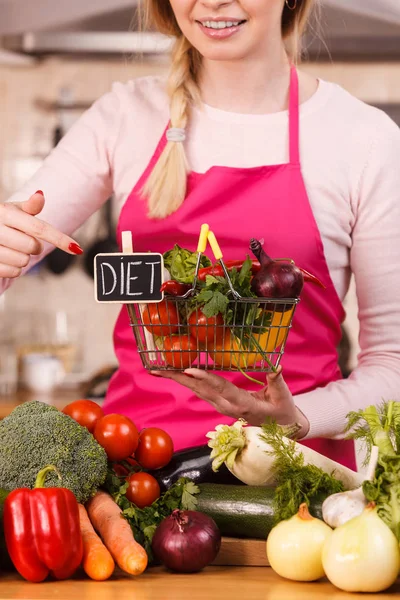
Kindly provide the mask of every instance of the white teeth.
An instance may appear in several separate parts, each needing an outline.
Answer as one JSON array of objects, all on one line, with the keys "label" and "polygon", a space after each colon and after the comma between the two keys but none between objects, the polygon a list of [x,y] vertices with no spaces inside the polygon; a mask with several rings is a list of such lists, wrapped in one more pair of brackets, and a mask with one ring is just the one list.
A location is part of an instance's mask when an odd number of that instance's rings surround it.
[{"label": "white teeth", "polygon": [[222,29],[234,26],[238,26],[240,22],[233,22],[229,21],[225,22],[223,21],[204,21],[206,22],[202,22],[202,25],[208,28],[217,29]]}]

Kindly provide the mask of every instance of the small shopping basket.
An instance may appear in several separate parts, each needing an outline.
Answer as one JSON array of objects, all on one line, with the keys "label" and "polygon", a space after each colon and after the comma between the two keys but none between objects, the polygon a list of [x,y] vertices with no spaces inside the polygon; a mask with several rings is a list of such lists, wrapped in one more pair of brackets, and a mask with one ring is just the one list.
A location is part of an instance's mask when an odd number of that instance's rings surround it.
[{"label": "small shopping basket", "polygon": [[[128,313],[140,356],[145,369],[153,371],[181,371],[190,367],[214,371],[271,372],[276,370],[283,355],[298,299],[277,299],[254,297],[242,297],[234,288],[221,251],[213,233],[208,229],[208,225],[203,225],[197,250],[198,256],[192,288],[182,296],[165,296],[161,302],[149,304],[127,304]],[[208,240],[215,258],[220,264],[228,285],[226,314],[230,316],[227,323],[220,315],[207,318],[196,303],[196,296],[202,288],[198,278],[201,256],[205,249]]]}]

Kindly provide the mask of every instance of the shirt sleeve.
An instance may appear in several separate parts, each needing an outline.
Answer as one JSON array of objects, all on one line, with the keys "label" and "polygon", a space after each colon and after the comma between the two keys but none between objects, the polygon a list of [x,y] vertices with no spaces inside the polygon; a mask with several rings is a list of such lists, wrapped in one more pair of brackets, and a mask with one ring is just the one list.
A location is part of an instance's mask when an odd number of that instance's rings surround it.
[{"label": "shirt sleeve", "polygon": [[[48,156],[39,171],[18,191],[7,202],[19,202],[27,199],[38,190],[43,190],[45,197],[45,207],[38,217],[47,222],[68,235],[72,235],[108,198],[113,192],[113,174],[112,170],[114,145],[118,135],[120,115],[118,94],[114,90],[105,95],[93,104],[70,129],[57,146]],[[45,244],[44,252],[39,256],[32,257],[28,266],[23,271],[27,271],[54,248],[49,244]],[[0,279],[0,294],[14,281],[9,279]]]},{"label": "shirt sleeve", "polygon": [[352,245],[350,253],[350,265],[355,279],[360,327],[359,341],[360,345],[357,366],[348,379],[330,383],[326,386],[295,397],[296,404],[309,420],[310,428],[307,438],[319,437],[342,438],[347,414],[351,411],[390,400],[400,401],[400,176],[399,162],[400,152],[400,130],[390,118],[381,113],[368,158],[353,195],[355,222],[352,233]]}]

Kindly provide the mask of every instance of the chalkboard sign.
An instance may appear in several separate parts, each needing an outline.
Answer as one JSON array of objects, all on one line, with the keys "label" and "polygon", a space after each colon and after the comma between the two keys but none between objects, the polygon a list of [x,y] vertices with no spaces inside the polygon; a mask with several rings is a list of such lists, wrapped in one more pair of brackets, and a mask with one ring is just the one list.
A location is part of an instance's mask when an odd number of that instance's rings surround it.
[{"label": "chalkboard sign", "polygon": [[163,255],[158,253],[113,253],[111,254],[98,254],[95,258],[95,298],[98,303],[122,303],[126,304],[146,302],[160,302],[163,298],[163,292],[159,292],[163,281]]}]

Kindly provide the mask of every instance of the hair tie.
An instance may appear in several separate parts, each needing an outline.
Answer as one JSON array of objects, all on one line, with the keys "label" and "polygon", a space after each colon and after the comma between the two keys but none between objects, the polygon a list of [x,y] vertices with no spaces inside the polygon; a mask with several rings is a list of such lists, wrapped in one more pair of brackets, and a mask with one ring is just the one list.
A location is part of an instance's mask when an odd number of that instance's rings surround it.
[{"label": "hair tie", "polygon": [[186,138],[186,134],[184,129],[180,128],[172,127],[166,131],[166,137],[168,142],[184,142]]}]

